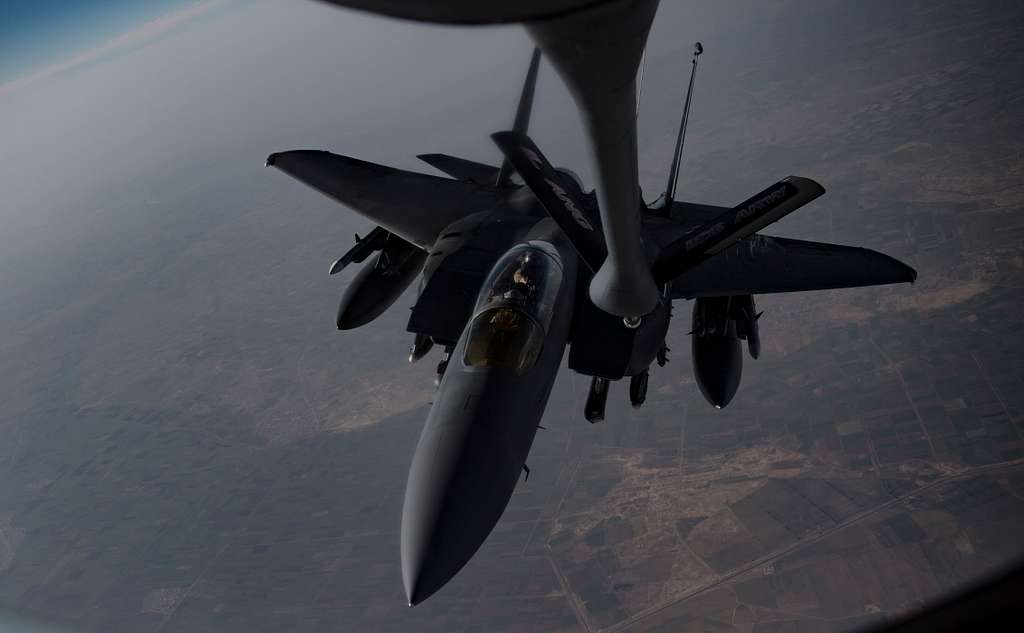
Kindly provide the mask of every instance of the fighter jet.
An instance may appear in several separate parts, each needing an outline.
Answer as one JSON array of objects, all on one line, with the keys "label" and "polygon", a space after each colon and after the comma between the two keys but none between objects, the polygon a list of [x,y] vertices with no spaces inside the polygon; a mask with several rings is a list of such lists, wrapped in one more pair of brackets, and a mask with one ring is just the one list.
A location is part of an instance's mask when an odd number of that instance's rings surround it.
[{"label": "fighter jet", "polygon": [[[470,559],[498,522],[522,474],[553,384],[568,348],[568,368],[592,379],[583,414],[591,423],[603,419],[610,382],[628,377],[630,403],[639,407],[645,402],[650,366],[668,362],[665,340],[675,300],[693,300],[691,333],[693,370],[702,395],[717,409],[726,406],[738,390],[743,364],[742,340],[754,359],[761,353],[755,295],[913,282],[917,272],[893,258],[867,249],[760,235],[759,230],[825,193],[823,188],[811,179],[789,176],[731,207],[676,201],[676,185],[700,47],[695,48],[683,113],[665,192],[650,205],[641,199],[637,176],[635,75],[657,0],[498,3],[370,1],[336,2],[409,18],[464,23],[525,19],[539,47],[533,54],[511,130],[491,135],[504,156],[501,165],[489,165],[439,153],[418,156],[451,178],[404,171],[324,151],[296,150],[271,154],[265,162],[330,197],[378,225],[330,267],[333,274],[354,263],[366,263],[343,294],[337,316],[338,329],[349,330],[370,322],[391,306],[418,277],[420,286],[406,329],[414,335],[409,361],[422,359],[435,344],[444,349],[437,370],[437,392],[421,434],[408,477],[401,528],[401,567],[410,606],[438,592]],[[542,50],[570,86],[587,126],[597,184],[590,192],[570,169],[553,167],[527,133]]]}]

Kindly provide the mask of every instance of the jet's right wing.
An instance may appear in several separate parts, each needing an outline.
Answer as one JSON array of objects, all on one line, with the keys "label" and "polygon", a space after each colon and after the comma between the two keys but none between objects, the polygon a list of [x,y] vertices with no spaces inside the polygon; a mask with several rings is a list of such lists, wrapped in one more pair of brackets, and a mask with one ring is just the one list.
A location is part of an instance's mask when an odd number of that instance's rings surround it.
[{"label": "jet's right wing", "polygon": [[492,208],[497,200],[498,194],[494,188],[445,178],[405,171],[323,151],[307,150],[295,150],[270,154],[266,165],[275,167],[346,206],[407,241],[423,248],[429,248],[448,224],[471,214]]},{"label": "jet's right wing", "polygon": [[715,296],[776,293],[818,290],[913,282],[918,275],[914,269],[891,257],[869,249],[755,234],[734,244],[685,272],[672,280],[670,296],[674,299]]}]

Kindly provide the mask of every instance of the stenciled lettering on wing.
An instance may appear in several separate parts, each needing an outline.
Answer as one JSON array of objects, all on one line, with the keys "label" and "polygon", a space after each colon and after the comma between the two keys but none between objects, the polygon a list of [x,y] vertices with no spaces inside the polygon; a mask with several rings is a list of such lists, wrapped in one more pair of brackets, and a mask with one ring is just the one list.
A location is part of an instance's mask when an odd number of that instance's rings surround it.
[{"label": "stenciled lettering on wing", "polygon": [[577,224],[588,231],[592,231],[593,227],[587,218],[565,191],[563,188],[550,179],[545,178],[546,182],[565,207],[569,210],[572,217]]},{"label": "stenciled lettering on wing", "polygon": [[688,239],[685,244],[687,250],[692,250],[698,246],[715,237],[722,231],[725,226],[726,225],[720,222],[702,231],[693,237]]},{"label": "stenciled lettering on wing", "polygon": [[784,185],[752,203],[745,208],[740,210],[736,215],[736,223],[741,222],[771,206],[776,204],[784,199],[786,195],[786,188]]}]

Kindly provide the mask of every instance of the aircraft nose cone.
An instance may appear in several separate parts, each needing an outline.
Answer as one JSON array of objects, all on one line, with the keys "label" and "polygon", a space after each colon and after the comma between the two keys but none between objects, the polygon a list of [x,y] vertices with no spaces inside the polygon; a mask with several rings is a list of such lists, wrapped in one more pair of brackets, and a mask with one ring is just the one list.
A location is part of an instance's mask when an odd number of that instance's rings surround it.
[{"label": "aircraft nose cone", "polygon": [[422,586],[419,582],[419,575],[418,566],[414,565],[407,566],[405,557],[403,556],[402,566],[403,576],[403,582],[407,598],[408,606],[412,607],[420,603],[426,597],[420,589]]},{"label": "aircraft nose cone", "polygon": [[401,527],[401,565],[404,588],[409,606],[415,606],[435,593],[446,584],[469,558],[453,555],[451,543],[445,543],[443,538],[435,538],[439,516],[432,518],[431,508],[422,507],[407,496]]},{"label": "aircraft nose cone", "polygon": [[[495,441],[496,428],[487,423],[492,420],[455,419],[453,424],[433,425],[430,419],[414,456],[405,493],[401,530],[401,561],[404,587],[410,605],[418,604],[442,588],[470,559],[486,539],[503,513],[521,474],[522,462],[514,458]],[[523,437],[521,442],[527,451],[536,429],[535,423],[516,424]],[[518,418],[505,422],[522,422]]]},{"label": "aircraft nose cone", "polygon": [[423,566],[426,557],[422,555],[433,550],[431,548],[427,548],[417,555],[406,555],[403,550],[402,562],[403,582],[409,607],[419,604],[441,589],[456,573],[447,574],[441,573],[437,561],[432,561]]},{"label": "aircraft nose cone", "polygon": [[[480,537],[471,552],[463,553],[451,543],[445,543],[443,539],[430,539],[417,547],[402,547],[402,571],[404,588],[409,606],[415,606],[431,596],[443,587],[461,568],[469,559],[476,548],[484,541]],[[403,523],[403,537],[407,530],[405,521]],[[409,527],[415,531],[414,526]]]}]

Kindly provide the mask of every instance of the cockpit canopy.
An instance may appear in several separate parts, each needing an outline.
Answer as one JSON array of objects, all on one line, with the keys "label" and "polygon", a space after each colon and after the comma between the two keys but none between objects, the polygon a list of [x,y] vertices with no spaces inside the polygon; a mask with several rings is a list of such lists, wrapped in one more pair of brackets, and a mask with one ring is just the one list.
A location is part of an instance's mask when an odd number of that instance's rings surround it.
[{"label": "cockpit canopy", "polygon": [[464,355],[464,364],[474,367],[504,367],[512,369],[520,375],[535,365],[540,355],[562,281],[563,271],[557,251],[546,242],[532,241],[512,247],[495,265],[484,284],[478,298],[471,323]]}]

